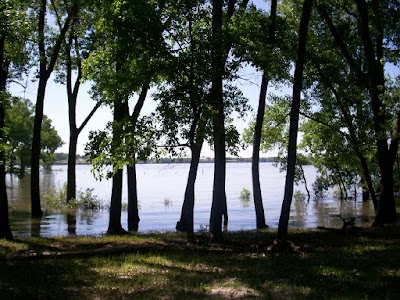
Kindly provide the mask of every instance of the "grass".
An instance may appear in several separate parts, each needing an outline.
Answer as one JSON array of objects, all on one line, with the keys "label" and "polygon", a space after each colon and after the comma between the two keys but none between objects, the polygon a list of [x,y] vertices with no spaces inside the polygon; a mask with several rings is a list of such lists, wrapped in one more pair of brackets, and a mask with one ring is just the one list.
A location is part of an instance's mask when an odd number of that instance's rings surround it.
[{"label": "grass", "polygon": [[[275,236],[275,231],[226,233],[224,243],[211,245],[202,240],[203,234],[195,244],[186,244],[185,234],[175,233],[154,233],[141,236],[99,237],[26,238],[9,241],[0,240],[0,293],[2,299],[26,299],[39,298],[48,299],[167,299],[400,299],[400,225],[391,227],[362,229],[359,235],[346,235],[340,232],[295,230],[290,232],[290,239],[297,245],[301,245],[301,251],[277,253],[272,253],[268,250]],[[46,253],[40,257],[27,257],[33,253]],[[101,253],[92,251],[102,249]],[[65,253],[74,254],[68,257]]]}]

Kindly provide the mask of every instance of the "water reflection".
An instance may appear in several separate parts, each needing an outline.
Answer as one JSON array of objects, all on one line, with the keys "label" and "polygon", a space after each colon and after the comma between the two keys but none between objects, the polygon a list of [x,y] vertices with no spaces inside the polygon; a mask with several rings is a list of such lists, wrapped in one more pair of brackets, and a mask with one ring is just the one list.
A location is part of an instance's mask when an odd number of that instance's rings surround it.
[{"label": "water reflection", "polygon": [[[143,164],[137,166],[138,182],[138,196],[140,203],[140,218],[139,231],[143,232],[152,230],[165,231],[173,231],[176,223],[180,216],[189,165],[185,164],[169,165]],[[7,184],[10,203],[10,224],[15,236],[28,235],[97,235],[102,234],[107,230],[109,215],[108,210],[98,211],[71,211],[66,214],[45,213],[44,217],[40,220],[30,220],[30,176],[28,175],[20,179],[15,176],[7,175]],[[370,202],[354,201],[341,201],[332,197],[321,200],[313,200],[307,201],[305,196],[306,192],[300,185],[291,207],[290,226],[295,227],[315,228],[319,226],[332,227],[342,227],[342,222],[338,214],[356,215],[356,225],[368,224],[372,223],[374,215],[373,207]],[[228,163],[226,191],[229,217],[229,230],[256,229],[254,205],[252,196],[245,198],[239,196],[244,187],[251,186],[251,165],[246,163]],[[269,163],[261,163],[260,168],[260,176],[266,221],[271,228],[277,227],[283,196],[285,174],[281,173]],[[213,164],[201,164],[201,168],[196,184],[196,197],[194,219],[196,231],[209,223],[212,194]],[[97,182],[90,173],[90,166],[77,166],[77,184],[79,190],[94,189],[94,193],[99,199],[110,200],[111,188],[111,181]],[[40,178],[42,195],[58,190],[66,181],[66,166],[57,166],[57,171],[42,173]],[[315,177],[315,169],[309,165],[304,168],[307,181],[311,184]],[[124,227],[127,228],[127,218],[125,210],[121,217]],[[127,191],[124,185],[124,201],[126,202]]]}]

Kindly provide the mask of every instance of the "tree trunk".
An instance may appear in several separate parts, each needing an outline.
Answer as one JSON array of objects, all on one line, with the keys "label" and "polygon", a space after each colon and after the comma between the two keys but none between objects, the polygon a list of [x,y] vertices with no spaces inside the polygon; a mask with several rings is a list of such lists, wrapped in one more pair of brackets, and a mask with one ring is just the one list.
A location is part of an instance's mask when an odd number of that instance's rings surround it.
[{"label": "tree trunk", "polygon": [[44,102],[46,85],[47,85],[47,78],[39,78],[39,84],[37,98],[35,108],[35,113],[33,133],[32,147],[31,158],[31,212],[32,218],[40,218],[44,215],[41,209],[40,186],[40,163],[41,141],[41,129],[43,117]]},{"label": "tree trunk", "polygon": [[194,214],[195,192],[195,184],[197,176],[198,167],[200,159],[201,149],[202,147],[198,145],[193,145],[191,148],[191,161],[190,166],[187,183],[184,196],[184,200],[181,212],[181,216],[180,220],[176,223],[176,230],[184,232],[187,232],[189,242],[193,240],[194,230]]},{"label": "tree trunk", "polygon": [[112,181],[112,193],[111,197],[110,216],[108,229],[107,234],[113,235],[124,234],[127,232],[122,228],[121,221],[122,199],[122,190],[123,174],[123,170],[119,168],[113,176]]},{"label": "tree trunk", "polygon": [[72,235],[76,235],[76,211],[72,211],[74,212],[68,212],[67,215],[67,228],[68,234]]},{"label": "tree trunk", "polygon": [[367,3],[363,0],[356,0],[358,16],[358,23],[368,68],[367,70],[368,78],[368,88],[371,100],[373,115],[373,119],[377,144],[378,160],[381,176],[381,186],[382,192],[379,201],[379,206],[374,225],[383,225],[384,223],[396,221],[397,217],[394,195],[394,182],[393,178],[395,156],[398,148],[398,137],[393,138],[388,149],[388,140],[386,132],[386,106],[382,99],[385,92],[385,84],[383,60],[383,28],[381,22],[382,15],[379,9],[379,4],[374,6],[374,1],[372,1],[375,19],[373,23],[377,31],[377,35],[375,39],[376,45],[375,49],[373,40],[370,34],[368,11]]},{"label": "tree trunk", "polygon": [[302,82],[304,66],[308,28],[309,23],[312,10],[313,0],[304,0],[300,24],[299,40],[294,77],[293,92],[293,97],[290,118],[289,139],[288,148],[287,171],[285,182],[285,186],[284,197],[279,221],[277,237],[282,240],[286,240],[288,233],[288,225],[290,213],[290,208],[292,200],[293,194],[296,160],[297,144],[298,126],[300,107],[302,86]]},{"label": "tree trunk", "polygon": [[266,103],[266,97],[268,84],[268,80],[265,73],[264,73],[262,77],[262,81],[260,91],[258,108],[253,138],[252,168],[252,177],[253,195],[255,208],[256,218],[256,228],[260,230],[268,227],[265,222],[265,217],[263,205],[261,189],[259,175],[259,156],[264,116],[265,109]]},{"label": "tree trunk", "polygon": [[68,161],[67,182],[67,200],[66,198],[67,203],[71,200],[76,198],[76,160],[77,142],[78,136],[76,130],[70,130],[69,148],[68,157]]},{"label": "tree trunk", "polygon": [[215,112],[213,116],[214,161],[214,173],[213,194],[210,218],[210,225],[209,229],[211,241],[220,241],[222,238],[222,217],[225,212],[226,205],[225,186],[226,167],[225,140],[224,112],[223,95],[222,91],[223,87],[224,53],[224,45],[222,37],[223,7],[223,0],[213,0],[212,17],[212,37],[213,43],[211,67],[212,71],[211,101]]},{"label": "tree trunk", "polygon": [[[263,229],[268,228],[265,222],[265,217],[263,205],[261,189],[259,177],[259,156],[262,133],[262,128],[264,117],[268,84],[269,81],[267,77],[268,75],[268,70],[263,73],[262,79],[259,98],[259,102],[253,139],[252,168],[252,177],[253,195],[255,207],[256,217],[256,229]],[[277,0],[271,0],[271,23],[269,27],[268,37],[269,39],[268,44],[273,46],[275,42],[276,16]]]},{"label": "tree trunk", "polygon": [[130,231],[137,232],[140,220],[138,206],[137,187],[136,170],[136,166],[137,165],[133,164],[127,167],[128,194],[128,231]]},{"label": "tree trunk", "polygon": [[[5,153],[3,149],[0,153],[0,238],[12,239],[13,237],[9,224],[9,219],[8,200],[6,186],[6,166]],[[0,142],[2,147],[5,142],[4,136],[5,120],[5,105],[6,101],[5,96],[6,87],[8,72],[7,68],[4,65],[5,38],[4,36],[0,38],[0,103]]]},{"label": "tree trunk", "polygon": [[[107,233],[110,234],[122,234],[126,233],[121,224],[122,200],[123,171],[123,170],[119,169],[114,171],[112,179],[112,190],[110,210],[110,214],[109,225]],[[121,124],[126,116],[126,103],[120,99],[114,99],[113,126],[113,135],[111,149],[111,155],[114,156],[119,149],[118,148],[122,141],[122,137],[121,132],[122,128]],[[118,74],[122,67],[121,63],[117,62],[116,73]]]},{"label": "tree trunk", "polygon": [[[137,188],[136,167],[134,160],[132,165],[127,166],[127,173],[128,195],[128,230],[130,231],[137,232],[140,220],[138,206]],[[137,102],[132,113],[130,117],[130,121],[132,126],[136,126],[140,113],[145,101],[148,91],[150,87],[150,81],[143,83],[142,89]],[[123,106],[122,110],[123,110],[124,117],[129,118],[129,108],[128,101],[122,104]]]},{"label": "tree trunk", "polygon": [[394,194],[394,164],[386,163],[383,167],[382,173],[381,184],[382,187],[379,204],[379,208],[373,225],[376,226],[381,226],[387,223],[392,223],[396,221],[397,217],[395,201]]},{"label": "tree trunk", "polygon": [[307,181],[304,170],[302,165],[299,165],[300,170],[302,178],[304,182],[305,189],[307,194],[307,202],[309,202],[311,197],[310,190],[309,192]]}]

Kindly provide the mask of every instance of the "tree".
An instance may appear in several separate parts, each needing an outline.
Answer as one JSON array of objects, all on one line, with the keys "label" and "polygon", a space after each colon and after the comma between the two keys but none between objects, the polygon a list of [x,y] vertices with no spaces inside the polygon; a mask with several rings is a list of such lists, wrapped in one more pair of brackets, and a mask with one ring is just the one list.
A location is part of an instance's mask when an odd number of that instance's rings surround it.
[{"label": "tree", "polygon": [[[64,40],[64,48],[62,52],[64,58],[60,63],[57,81],[66,84],[68,100],[68,109],[70,136],[69,141],[67,181],[67,203],[72,199],[76,199],[76,156],[78,137],[87,124],[100,106],[101,102],[97,102],[89,113],[78,128],[76,117],[76,113],[78,96],[82,80],[82,61],[88,58],[89,54],[93,50],[95,42],[95,31],[94,27],[95,23],[94,14],[90,9],[91,5],[98,3],[98,1],[90,2],[81,3],[77,13],[72,19],[70,28]],[[57,22],[61,33],[62,25],[57,13]],[[53,1],[54,11],[59,11],[61,5],[56,8]],[[62,7],[63,10],[68,11],[68,4],[66,7]]]},{"label": "tree", "polygon": [[[252,65],[263,72],[262,77],[256,118],[251,131],[252,139],[245,142],[252,145],[252,177],[253,193],[256,215],[256,223],[257,229],[262,229],[267,227],[265,220],[259,176],[259,164],[260,148],[262,141],[263,122],[266,105],[267,88],[270,83],[280,83],[289,77],[291,54],[288,50],[292,47],[288,45],[287,40],[291,39],[289,30],[284,22],[282,17],[277,16],[277,1],[271,1],[270,15],[254,7],[250,7],[240,18],[238,23],[232,26],[235,32],[235,40],[233,52],[240,60]],[[279,27],[279,31],[275,30]]]},{"label": "tree", "polygon": [[288,232],[288,225],[290,213],[290,208],[293,195],[293,188],[295,172],[297,145],[298,124],[300,108],[302,86],[302,82],[307,41],[308,27],[311,15],[313,3],[313,0],[304,0],[300,23],[298,46],[293,83],[293,98],[291,107],[288,149],[287,168],[287,172],[285,182],[285,189],[280,218],[279,221],[277,238],[281,240],[286,240]]},{"label": "tree", "polygon": [[[5,116],[7,132],[7,142],[9,150],[7,152],[7,159],[11,170],[13,170],[14,164],[18,161],[20,167],[19,176],[25,176],[25,166],[30,164],[30,151],[32,143],[32,137],[34,117],[34,109],[32,103],[27,99],[16,97],[9,97],[9,106],[5,112]],[[55,160],[55,151],[63,145],[63,141],[52,124],[50,119],[44,114],[43,119],[41,149],[41,154],[42,164],[45,169],[49,169]]]},{"label": "tree", "polygon": [[[91,136],[92,141],[88,148],[92,162],[99,167],[105,164],[113,165],[113,170],[109,175],[113,176],[113,187],[110,214],[109,234],[124,232],[120,223],[122,191],[122,170],[125,165],[134,166],[137,152],[142,148],[146,148],[146,154],[148,148],[142,140],[151,130],[139,132],[140,123],[138,118],[151,82],[155,79],[164,56],[163,52],[165,48],[162,35],[164,28],[161,16],[164,12],[165,2],[159,2],[137,1],[133,3],[127,3],[123,1],[104,1],[99,13],[102,17],[97,26],[101,40],[100,46],[93,51],[85,65],[86,78],[94,81],[93,91],[98,100],[114,108],[114,120],[108,129],[112,131],[112,139],[108,132],[99,132]],[[138,227],[132,223],[139,222],[138,216],[134,216],[130,213],[137,214],[137,199],[133,168],[129,168],[128,188],[129,192],[128,199],[128,222],[133,229]],[[128,101],[141,90],[141,95],[130,118],[129,116]],[[107,140],[98,140],[107,135]],[[127,145],[133,145],[132,149],[127,149]],[[131,207],[136,205],[136,209]]]},{"label": "tree", "polygon": [[[392,1],[373,1],[369,2],[358,0],[354,2],[345,2],[340,10],[336,7],[328,4],[318,5],[319,14],[323,18],[352,74],[361,86],[368,91],[370,98],[369,103],[371,108],[373,125],[377,150],[377,160],[379,165],[381,193],[378,211],[375,221],[375,225],[382,225],[387,222],[393,222],[396,218],[396,211],[394,199],[393,176],[395,159],[398,149],[400,121],[400,116],[398,112],[392,113],[393,104],[396,100],[392,93],[387,92],[387,82],[385,76],[385,61],[398,63],[399,56],[394,54],[399,45],[398,40],[398,4]],[[353,34],[344,34],[343,28],[350,28]],[[332,8],[334,13],[328,13]]]},{"label": "tree", "polygon": [[227,208],[225,187],[226,175],[226,152],[225,145],[226,135],[224,118],[223,81],[225,70],[225,65],[232,46],[232,40],[224,35],[224,29],[228,28],[228,24],[235,12],[242,13],[247,6],[248,0],[243,0],[236,8],[236,0],[229,0],[226,11],[226,22],[224,27],[224,18],[223,1],[219,0],[212,0],[212,35],[211,39],[212,43],[211,58],[211,79],[210,104],[214,112],[212,117],[214,156],[214,176],[212,204],[210,216],[210,227],[209,225],[210,239],[213,241],[218,241],[222,239],[222,216],[226,217],[223,223],[227,224]]},{"label": "tree", "polygon": [[7,152],[5,112],[8,104],[9,96],[7,92],[7,87],[10,82],[16,79],[20,79],[25,72],[28,64],[29,56],[27,52],[28,47],[26,42],[30,32],[27,20],[27,1],[2,1],[0,4],[0,238],[5,238],[12,239],[13,237],[9,224],[8,207],[8,201],[6,187],[6,150]]},{"label": "tree", "polygon": [[77,13],[78,5],[78,1],[75,0],[71,3],[66,17],[59,33],[54,36],[46,32],[46,19],[48,15],[47,10],[47,0],[34,1],[33,11],[37,14],[37,19],[38,25],[37,29],[38,63],[38,87],[35,108],[35,113],[31,157],[31,213],[33,218],[39,218],[43,216],[41,208],[40,191],[39,172],[40,168],[41,130],[43,119],[44,102],[46,87],[51,74],[54,70],[65,36],[74,17]]},{"label": "tree", "polygon": [[[262,77],[256,121],[254,129],[253,143],[252,162],[252,179],[254,203],[256,212],[256,229],[264,229],[268,227],[265,222],[265,218],[263,206],[260,182],[259,177],[259,156],[261,140],[263,119],[264,119],[264,115],[269,77],[268,71],[264,72]],[[275,37],[276,21],[277,0],[272,0],[271,3],[270,16],[271,14],[271,22],[269,27],[268,38],[268,43],[272,49]]]},{"label": "tree", "polygon": [[[171,155],[176,155],[178,151],[183,151],[187,146],[191,154],[190,166],[188,176],[180,218],[176,226],[176,230],[187,232],[189,241],[193,240],[193,218],[195,198],[195,185],[202,146],[204,142],[212,139],[211,117],[213,113],[209,105],[209,99],[211,80],[210,75],[210,52],[211,46],[209,42],[210,25],[207,21],[210,17],[209,9],[204,2],[189,3],[185,1],[176,5],[176,16],[166,38],[169,44],[176,45],[178,49],[174,50],[165,72],[164,81],[159,85],[158,92],[154,94],[158,104],[157,110],[160,124],[159,131],[165,147]],[[226,147],[229,152],[235,152],[238,140],[238,134],[234,126],[228,124],[233,110],[242,115],[248,109],[246,100],[238,89],[230,84],[230,76],[224,76],[227,82],[224,87],[223,94],[225,120],[226,124]]]},{"label": "tree", "polygon": [[[385,118],[387,108],[385,104],[385,91],[386,87],[385,83],[383,62],[384,58],[384,15],[382,4],[375,0],[371,2],[372,14],[372,18],[370,19],[367,3],[363,0],[356,0],[358,19],[358,27],[361,34],[361,38],[367,64],[368,89],[371,99],[378,154],[378,160],[381,176],[381,196],[379,202],[379,207],[375,222],[376,225],[382,225],[388,222],[394,222],[397,218],[394,194],[394,165],[396,156],[398,151],[400,124],[400,111],[397,112],[394,131],[388,136],[386,128],[387,121]],[[371,35],[370,26],[372,25],[376,31],[375,36]],[[388,145],[388,138],[390,142]]]},{"label": "tree", "polygon": [[7,158],[10,170],[13,171],[15,163],[18,161],[20,167],[19,176],[22,177],[25,175],[25,169],[26,165],[30,165],[30,152],[32,139],[33,119],[33,107],[31,102],[27,99],[15,97],[10,97],[9,104],[5,114],[8,131],[7,140],[10,148],[7,154]]}]

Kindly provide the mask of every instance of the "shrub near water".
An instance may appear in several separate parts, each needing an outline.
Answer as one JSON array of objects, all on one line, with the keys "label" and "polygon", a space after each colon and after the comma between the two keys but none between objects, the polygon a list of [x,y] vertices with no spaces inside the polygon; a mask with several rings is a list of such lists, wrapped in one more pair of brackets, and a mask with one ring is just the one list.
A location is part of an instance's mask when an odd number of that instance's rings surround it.
[{"label": "shrub near water", "polygon": [[63,186],[58,188],[58,190],[54,189],[43,195],[43,201],[42,206],[45,211],[61,211],[71,209],[96,210],[106,209],[108,208],[97,196],[93,194],[94,189],[88,188],[83,191],[81,190],[77,191],[77,198],[71,200],[66,204],[66,194],[67,187],[65,183]]}]

